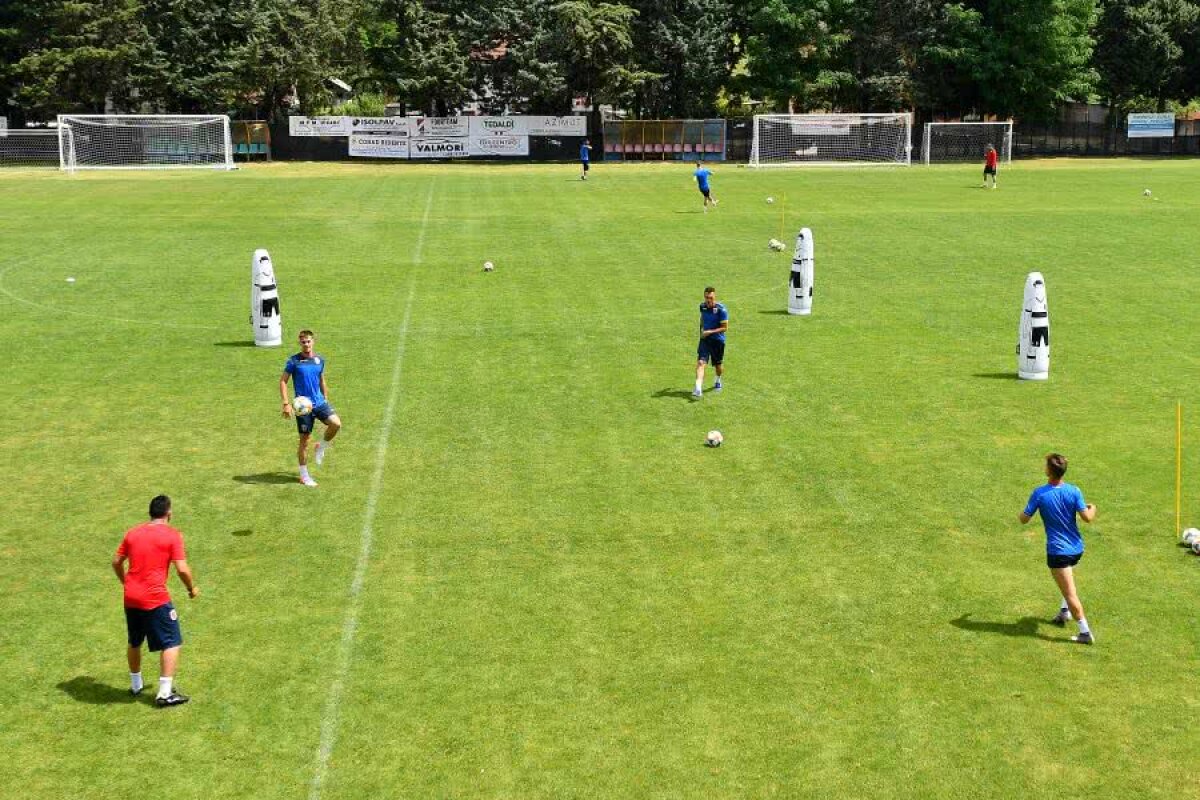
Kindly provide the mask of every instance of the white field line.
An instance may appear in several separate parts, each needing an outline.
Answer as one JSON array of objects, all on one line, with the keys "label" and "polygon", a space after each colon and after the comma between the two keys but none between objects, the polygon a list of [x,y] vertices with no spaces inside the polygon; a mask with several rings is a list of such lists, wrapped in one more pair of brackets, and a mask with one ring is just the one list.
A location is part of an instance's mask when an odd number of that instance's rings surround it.
[{"label": "white field line", "polygon": [[[329,762],[337,741],[342,700],[354,653],[354,643],[361,603],[361,595],[372,550],[374,521],[386,465],[388,448],[399,396],[406,343],[415,291],[415,272],[410,278],[404,313],[398,331],[389,394],[377,444],[375,466],[368,494],[361,534],[360,549],[349,591],[349,600],[337,657],[336,669],[324,711],[309,796],[311,800],[319,800],[325,783]],[[412,259],[413,266],[420,264],[433,197],[433,185],[431,181]]]}]

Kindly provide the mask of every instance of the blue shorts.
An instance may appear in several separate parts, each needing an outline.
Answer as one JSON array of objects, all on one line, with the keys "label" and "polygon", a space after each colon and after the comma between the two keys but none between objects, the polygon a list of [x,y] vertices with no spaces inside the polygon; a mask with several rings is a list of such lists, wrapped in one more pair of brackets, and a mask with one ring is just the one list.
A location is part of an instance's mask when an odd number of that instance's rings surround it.
[{"label": "blue shorts", "polygon": [[698,360],[703,361],[711,362],[713,366],[720,366],[723,362],[723,356],[725,348],[725,342],[710,336],[708,337],[702,337],[699,341],[697,354]]},{"label": "blue shorts", "polygon": [[153,609],[147,610],[125,607],[129,647],[140,648],[143,642],[148,640],[150,652],[155,652],[183,645],[183,641],[177,613],[172,603],[167,603]]},{"label": "blue shorts", "polygon": [[1081,560],[1083,553],[1064,555],[1047,553],[1047,566],[1051,569],[1058,569],[1075,566]]},{"label": "blue shorts", "polygon": [[710,189],[707,187],[699,187],[699,190],[705,198],[710,198]]},{"label": "blue shorts", "polygon": [[306,435],[312,432],[314,425],[314,418],[325,423],[329,417],[337,413],[329,403],[325,402],[320,405],[314,407],[312,412],[306,415],[297,415],[295,419],[299,433],[302,435]]}]

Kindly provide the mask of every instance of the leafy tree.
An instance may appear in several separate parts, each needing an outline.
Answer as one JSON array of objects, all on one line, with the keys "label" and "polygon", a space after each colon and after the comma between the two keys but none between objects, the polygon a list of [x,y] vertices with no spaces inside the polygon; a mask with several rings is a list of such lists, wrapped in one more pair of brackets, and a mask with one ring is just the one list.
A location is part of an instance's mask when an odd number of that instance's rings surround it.
[{"label": "leafy tree", "polygon": [[[551,6],[549,23],[552,33],[549,43],[555,59],[562,65],[566,88],[570,95],[583,95],[589,103],[627,103],[646,82],[661,76],[638,67],[634,59],[633,23],[638,11],[626,5],[585,0],[562,0]],[[562,98],[569,103],[570,96]]]},{"label": "leafy tree", "polygon": [[1124,106],[1138,105],[1138,98],[1144,98],[1143,105],[1165,109],[1167,100],[1186,101],[1200,93],[1200,89],[1192,79],[1197,38],[1200,34],[1200,6],[1186,0],[1108,0],[1103,6],[1097,30],[1096,66],[1099,73],[1101,91],[1114,104]]},{"label": "leafy tree", "polygon": [[643,0],[634,3],[639,13],[634,25],[634,39],[640,67],[660,76],[648,80],[636,94],[637,111],[651,118],[700,117],[713,113],[719,91],[728,81],[733,67],[734,47],[732,6],[728,0]]},{"label": "leafy tree", "polygon": [[387,0],[379,5],[377,15],[363,31],[363,48],[369,71],[369,83],[380,90],[395,94],[405,103],[428,113],[442,115],[458,107],[470,97],[472,88],[469,82],[469,55],[448,14],[433,10],[417,0]]}]

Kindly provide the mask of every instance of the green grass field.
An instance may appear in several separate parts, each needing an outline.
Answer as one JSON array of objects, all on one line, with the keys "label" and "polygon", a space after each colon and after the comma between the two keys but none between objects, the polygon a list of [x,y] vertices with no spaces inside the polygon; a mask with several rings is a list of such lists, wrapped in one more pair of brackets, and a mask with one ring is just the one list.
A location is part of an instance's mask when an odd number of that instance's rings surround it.
[{"label": "green grass field", "polygon": [[[1000,191],[980,191],[978,167],[777,171],[716,167],[717,211],[703,215],[687,166],[597,166],[586,184],[571,166],[264,165],[229,174],[82,174],[0,171],[0,311],[8,426],[0,447],[5,512],[0,523],[0,797],[117,798],[150,792],[174,798],[748,798],[1198,798],[1197,560],[1176,544],[1174,484],[1175,402],[1184,406],[1185,524],[1200,524],[1200,311],[1200,161],[1021,162],[1002,172]],[[172,580],[186,636],[178,682],[192,704],[164,712],[127,696],[121,591],[108,566],[117,543],[157,492],[170,494],[203,595],[194,601]],[[1051,449],[1071,457],[1069,477],[1101,511],[1076,578],[1099,644],[1082,648],[1045,621],[1057,609],[1040,524],[1015,521]],[[312,491],[295,482],[295,424],[279,418],[277,379],[299,327],[314,327],[343,431]],[[1051,378],[1045,385],[1016,381],[1014,350],[1024,278],[1033,269],[1046,274],[1053,334]],[[710,282],[731,311],[725,392],[691,400],[698,302]],[[268,247],[279,275],[286,348],[249,347],[249,255]],[[817,286],[811,319],[784,314],[791,241],[800,225],[814,229]],[[769,253],[784,214],[789,250]],[[719,451],[702,446],[713,427],[727,437]]]}]

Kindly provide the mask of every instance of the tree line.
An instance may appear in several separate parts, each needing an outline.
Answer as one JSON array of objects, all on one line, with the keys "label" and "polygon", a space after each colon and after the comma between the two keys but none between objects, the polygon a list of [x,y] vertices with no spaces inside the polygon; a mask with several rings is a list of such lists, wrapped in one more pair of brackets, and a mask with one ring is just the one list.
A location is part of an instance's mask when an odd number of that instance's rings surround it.
[{"label": "tree line", "polygon": [[0,112],[14,124],[51,119],[56,113],[147,110],[276,118],[292,109],[319,114],[335,99],[329,77],[427,114],[446,114],[476,100],[486,112],[563,113],[578,96],[648,118],[698,117],[768,111],[895,111],[1047,119],[1063,100],[1099,100],[1127,110],[1165,110],[1200,98],[1200,0],[630,0],[621,3],[584,0],[0,0]]}]

